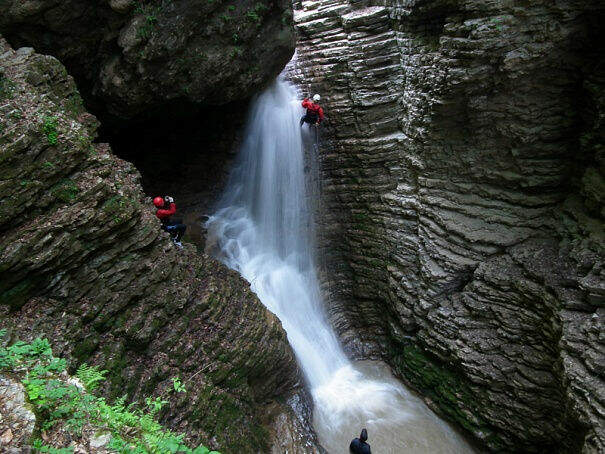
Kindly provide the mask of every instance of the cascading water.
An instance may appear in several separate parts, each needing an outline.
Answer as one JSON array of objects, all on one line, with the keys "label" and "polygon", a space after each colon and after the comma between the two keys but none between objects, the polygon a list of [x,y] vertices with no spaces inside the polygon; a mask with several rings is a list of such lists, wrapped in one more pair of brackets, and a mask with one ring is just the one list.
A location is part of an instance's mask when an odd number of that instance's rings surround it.
[{"label": "cascading water", "polygon": [[295,88],[280,79],[274,85],[257,98],[252,109],[237,165],[217,211],[207,222],[209,249],[250,282],[253,290],[266,307],[279,317],[308,382],[314,401],[314,424],[321,443],[331,453],[348,453],[348,442],[366,426],[375,453],[464,453],[473,451],[455,432],[428,410],[424,404],[392,377],[384,365],[374,362],[351,363],[346,357],[324,315],[313,256],[314,244],[312,209],[308,185],[305,176],[304,149],[299,122],[302,112]]}]

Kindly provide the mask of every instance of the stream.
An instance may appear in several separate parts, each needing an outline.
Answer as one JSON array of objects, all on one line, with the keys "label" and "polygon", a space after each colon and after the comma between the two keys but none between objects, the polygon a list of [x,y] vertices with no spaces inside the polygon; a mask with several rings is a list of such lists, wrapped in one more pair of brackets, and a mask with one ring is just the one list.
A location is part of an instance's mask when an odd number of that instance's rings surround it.
[{"label": "stream", "polygon": [[330,454],[348,453],[348,443],[366,427],[373,454],[440,453],[470,453],[474,452],[461,436],[429,410],[423,402],[394,378],[385,364],[374,361],[351,362],[346,356],[324,313],[315,264],[315,244],[312,191],[305,173],[305,154],[303,135],[309,134],[307,125],[299,127],[299,119],[304,113],[295,87],[279,78],[275,83],[257,98],[252,106],[243,142],[226,190],[215,212],[206,223],[209,244],[223,262],[247,279],[263,304],[280,319],[306,379],[314,404],[313,423],[321,444]]}]

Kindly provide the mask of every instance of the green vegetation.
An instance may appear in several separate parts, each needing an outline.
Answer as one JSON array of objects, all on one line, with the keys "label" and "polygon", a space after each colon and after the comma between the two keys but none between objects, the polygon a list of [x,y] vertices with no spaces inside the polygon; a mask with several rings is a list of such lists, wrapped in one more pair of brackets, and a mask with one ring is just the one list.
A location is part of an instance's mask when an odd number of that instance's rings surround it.
[{"label": "green vegetation", "polygon": [[250,20],[257,23],[258,24],[260,24],[262,14],[269,9],[268,6],[262,3],[256,3],[252,9],[248,11],[246,15]]},{"label": "green vegetation", "polygon": [[102,207],[103,211],[108,214],[113,216],[113,219],[116,224],[120,223],[126,220],[129,209],[131,202],[125,197],[118,195],[110,198]]},{"label": "green vegetation", "polygon": [[9,79],[0,71],[0,100],[12,97],[15,87],[14,82]]},{"label": "green vegetation", "polygon": [[60,182],[51,188],[51,194],[56,198],[63,202],[67,203],[71,203],[75,200],[79,190],[76,184],[70,179],[65,179]]},{"label": "green vegetation", "polygon": [[67,109],[71,114],[75,118],[83,112],[84,112],[84,107],[82,99],[78,93],[75,93],[69,97],[65,103]]},{"label": "green vegetation", "polygon": [[[485,436],[486,442],[495,447],[504,449],[502,442],[485,420],[481,416],[476,404],[483,400],[476,395],[476,391],[470,387],[467,380],[455,371],[445,367],[417,346],[411,343],[407,343],[390,350],[395,367],[408,380],[426,396],[432,400],[449,418],[455,421],[463,427],[473,433],[482,432]],[[472,413],[472,417],[469,416],[469,409]]]},{"label": "green vegetation", "polygon": [[235,58],[240,56],[243,55],[244,52],[242,48],[238,46],[234,46],[230,51],[229,54],[230,58]]},{"label": "green vegetation", "polygon": [[[58,378],[66,369],[66,363],[64,359],[54,357],[48,340],[39,338],[30,343],[18,341],[8,347],[0,347],[0,371],[5,371],[21,377],[29,400],[37,416],[39,430],[49,431],[54,427],[60,427],[76,437],[80,437],[85,429],[93,429],[95,433],[109,433],[111,438],[106,448],[115,452],[133,454],[155,453],[220,454],[203,446],[199,446],[193,449],[183,443],[184,435],[174,433],[162,427],[155,419],[158,412],[167,402],[160,397],[145,398],[147,409],[138,408],[133,404],[125,405],[125,396],[110,404],[103,398],[91,394],[105,378],[107,371],[100,371],[97,367],[84,364],[78,368],[76,375],[85,389]],[[44,445],[40,439],[33,441],[33,446],[37,451],[57,454],[74,452],[71,448],[58,448]],[[185,388],[178,377],[172,379],[174,392],[186,392]],[[0,330],[0,337],[4,337],[6,330]]]},{"label": "green vegetation", "polygon": [[43,133],[46,135],[48,143],[51,145],[57,145],[58,141],[57,120],[56,116],[45,116],[43,119]]},{"label": "green vegetation", "polygon": [[157,25],[158,20],[157,16],[160,11],[160,8],[156,6],[145,4],[140,4],[135,10],[135,15],[143,15],[143,22],[137,30],[137,37],[144,39],[148,39],[153,31]]}]

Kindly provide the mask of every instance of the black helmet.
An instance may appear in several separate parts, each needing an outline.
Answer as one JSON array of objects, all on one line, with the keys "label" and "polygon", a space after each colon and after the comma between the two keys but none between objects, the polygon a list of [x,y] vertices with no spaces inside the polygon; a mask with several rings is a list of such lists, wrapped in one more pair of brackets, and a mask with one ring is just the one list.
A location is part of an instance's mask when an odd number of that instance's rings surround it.
[{"label": "black helmet", "polygon": [[367,431],[364,427],[361,432],[360,437],[359,437],[361,441],[365,442],[367,439],[368,438]]}]

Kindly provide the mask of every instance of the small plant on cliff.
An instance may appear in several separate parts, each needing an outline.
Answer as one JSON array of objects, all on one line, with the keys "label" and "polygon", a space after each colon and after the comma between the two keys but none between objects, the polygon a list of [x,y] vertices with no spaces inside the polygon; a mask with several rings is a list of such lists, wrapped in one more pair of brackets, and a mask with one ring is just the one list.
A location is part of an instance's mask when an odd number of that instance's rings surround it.
[{"label": "small plant on cliff", "polygon": [[181,381],[179,377],[174,377],[171,379],[173,383],[173,387],[174,391],[178,393],[182,393],[186,392],[186,389],[184,385]]},{"label": "small plant on cliff", "polygon": [[65,179],[60,182],[51,188],[51,194],[56,198],[63,202],[68,203],[72,202],[76,199],[79,189],[73,181],[69,179]]},{"label": "small plant on cliff", "polygon": [[137,37],[144,39],[148,39],[153,31],[157,25],[158,19],[157,15],[159,14],[160,8],[156,6],[144,4],[140,4],[135,10],[135,14],[143,16],[143,21],[137,30]]},{"label": "small plant on cliff", "polygon": [[[46,339],[37,339],[30,343],[18,341],[7,347],[0,347],[0,372],[7,371],[22,378],[29,401],[33,406],[42,430],[48,432],[54,430],[67,431],[79,439],[84,433],[91,434],[103,432],[111,434],[111,440],[105,448],[113,452],[138,454],[155,453],[220,454],[203,446],[192,449],[183,443],[184,435],[176,434],[164,428],[155,420],[155,416],[166,402],[159,397],[145,399],[148,409],[137,408],[134,404],[126,405],[124,397],[111,404],[101,397],[97,397],[90,393],[104,380],[105,371],[101,371],[95,366],[81,365],[76,374],[85,387],[66,379],[66,361],[53,356],[50,344]],[[73,449],[52,447],[43,444],[41,440],[35,440],[32,445],[38,452],[57,453],[73,452]],[[176,392],[184,388],[177,376],[173,381],[173,387]],[[0,330],[0,337],[5,336],[6,330]]]},{"label": "small plant on cliff", "polygon": [[43,119],[43,125],[42,129],[47,138],[48,143],[51,145],[56,145],[58,142],[57,118],[53,116],[45,116]]},{"label": "small plant on cliff", "polygon": [[107,373],[108,372],[104,370],[100,372],[97,367],[93,366],[88,366],[85,362],[77,369],[76,375],[83,384],[87,391],[94,391],[98,386],[100,382],[104,380]]},{"label": "small plant on cliff", "polygon": [[269,9],[268,6],[262,3],[256,3],[252,9],[247,12],[247,17],[258,25],[261,21],[261,15],[266,11]]},{"label": "small plant on cliff", "polygon": [[11,97],[15,88],[15,84],[9,79],[0,71],[0,100]]}]

